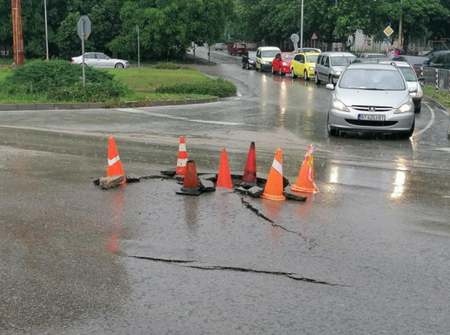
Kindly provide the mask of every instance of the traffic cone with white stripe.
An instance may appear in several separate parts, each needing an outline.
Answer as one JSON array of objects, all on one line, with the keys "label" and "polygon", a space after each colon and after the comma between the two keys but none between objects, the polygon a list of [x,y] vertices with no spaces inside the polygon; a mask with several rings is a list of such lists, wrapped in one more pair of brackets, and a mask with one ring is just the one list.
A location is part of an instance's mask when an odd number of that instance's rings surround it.
[{"label": "traffic cone with white stripe", "polygon": [[176,171],[176,175],[180,176],[184,176],[186,172],[186,164],[188,160],[187,150],[184,136],[180,136],[179,147],[178,157]]},{"label": "traffic cone with white stripe", "polygon": [[264,190],[264,192],[261,197],[267,199],[277,201],[282,201],[286,199],[283,193],[284,189],[283,184],[282,156],[281,148],[278,148],[276,152],[270,172]]},{"label": "traffic cone with white stripe", "polygon": [[[107,175],[108,177],[125,175],[116,145],[114,140],[112,136],[109,137],[108,148],[108,158]],[[125,184],[126,182],[126,178],[120,183],[121,184]]]},{"label": "traffic cone with white stripe", "polygon": [[291,191],[310,193],[314,194],[320,192],[314,181],[314,148],[313,144],[310,144],[307,149],[300,171],[295,185],[291,185]]}]

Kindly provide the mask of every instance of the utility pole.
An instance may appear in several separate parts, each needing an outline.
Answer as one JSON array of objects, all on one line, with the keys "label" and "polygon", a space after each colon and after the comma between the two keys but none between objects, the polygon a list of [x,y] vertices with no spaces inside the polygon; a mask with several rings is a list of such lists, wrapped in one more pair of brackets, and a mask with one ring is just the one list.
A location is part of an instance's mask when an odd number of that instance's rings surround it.
[{"label": "utility pole", "polygon": [[[398,43],[399,49],[401,49],[403,45],[403,39],[402,22],[402,7],[401,8],[401,14],[399,22],[399,39]],[[400,7],[402,3],[402,0],[400,0]]]},{"label": "utility pole", "polygon": [[45,23],[45,28],[46,50],[46,60],[49,60],[49,53],[48,36],[48,32],[47,15],[47,7],[46,0],[44,0],[44,5]]},{"label": "utility pole", "polygon": [[302,51],[303,46],[303,33],[304,9],[304,0],[302,0],[301,3],[301,16],[300,33],[300,47],[302,52],[303,50]]},{"label": "utility pole", "polygon": [[21,9],[21,5],[20,0],[11,0],[12,14],[13,36],[14,61],[16,66],[23,66],[24,61],[23,54],[23,43],[22,32]]}]

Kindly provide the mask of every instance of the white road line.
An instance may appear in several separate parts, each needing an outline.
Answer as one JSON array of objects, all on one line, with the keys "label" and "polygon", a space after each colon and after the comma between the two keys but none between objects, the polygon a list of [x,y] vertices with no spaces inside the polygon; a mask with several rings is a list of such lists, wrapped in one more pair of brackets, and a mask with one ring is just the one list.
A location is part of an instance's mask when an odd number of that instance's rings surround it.
[{"label": "white road line", "polygon": [[151,116],[176,120],[180,120],[188,122],[201,123],[209,124],[226,125],[233,126],[242,125],[242,123],[227,122],[221,121],[211,121],[194,119],[190,119],[183,117],[174,116],[170,115],[154,113],[147,111],[140,110],[128,108],[124,109],[115,109],[124,112],[139,114],[145,114]]},{"label": "white road line", "polygon": [[433,124],[435,119],[435,114],[432,108],[426,103],[424,103],[431,112],[431,119],[430,121],[425,128],[415,133],[414,135],[419,135],[423,133],[429,129]]}]

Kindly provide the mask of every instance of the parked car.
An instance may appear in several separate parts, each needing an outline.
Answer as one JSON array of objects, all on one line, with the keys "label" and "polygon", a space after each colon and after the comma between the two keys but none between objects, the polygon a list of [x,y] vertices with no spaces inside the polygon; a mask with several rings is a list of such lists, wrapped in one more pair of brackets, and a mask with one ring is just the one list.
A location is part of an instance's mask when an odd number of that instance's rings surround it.
[{"label": "parked car", "polygon": [[[84,53],[84,60],[85,64],[97,68],[129,68],[129,62],[121,59],[111,58],[103,53],[94,52]],[[71,63],[78,64],[82,64],[82,55],[77,57],[71,57]]]},{"label": "parked car", "polygon": [[272,65],[271,70],[272,74],[277,73],[281,75],[292,72],[291,71],[291,62],[294,58],[296,54],[295,52],[279,52],[281,53],[277,53],[272,62]]},{"label": "parked car", "polygon": [[448,51],[441,51],[436,53],[432,58],[427,61],[424,62],[424,66],[427,66],[435,68],[450,69],[450,50],[446,50]]},{"label": "parked car", "polygon": [[406,62],[412,66],[417,67],[423,66],[424,62],[430,60],[426,57],[422,56],[420,56],[401,55],[397,56],[392,59],[393,61],[397,61]]},{"label": "parked car", "polygon": [[328,83],[334,84],[337,80],[341,74],[344,68],[356,58],[354,54],[346,52],[323,52],[318,58],[316,63],[315,74],[315,82],[318,86],[322,81],[330,82]]},{"label": "parked car", "polygon": [[302,53],[298,53],[294,58],[291,63],[291,76],[294,78],[298,76],[302,76],[304,80],[308,80],[314,77],[316,62],[320,54],[316,52],[304,52]]},{"label": "parked car", "polygon": [[256,64],[255,60],[251,59],[249,56],[248,50],[243,56],[242,59],[242,68],[245,69],[249,70],[254,69],[256,68]]},{"label": "parked car", "polygon": [[262,47],[259,47],[256,52],[256,66],[255,70],[257,71],[261,70],[261,72],[267,71],[271,70],[272,66],[272,62],[277,53],[281,52],[280,48],[271,46],[266,46]]},{"label": "parked car", "polygon": [[307,52],[316,52],[320,53],[322,52],[321,49],[317,48],[308,47],[304,47],[302,48],[298,48],[297,51],[298,53]]},{"label": "parked car", "polygon": [[247,50],[246,45],[245,43],[234,43],[232,47],[228,50],[228,53],[231,55],[241,55],[245,54]]},{"label": "parked car", "polygon": [[360,58],[384,58],[385,60],[386,56],[387,55],[380,53],[361,53],[359,57]]},{"label": "parked car", "polygon": [[345,68],[336,85],[327,84],[326,88],[334,91],[332,95],[332,100],[327,119],[327,131],[329,135],[337,135],[340,131],[349,132],[373,132],[396,133],[403,137],[408,138],[413,134],[415,126],[414,104],[406,81],[400,69],[394,64],[366,63],[352,63]]},{"label": "parked car", "polygon": [[214,49],[214,50],[219,51],[217,50],[224,51],[222,50],[227,50],[227,45],[224,43],[217,43],[213,45]]}]

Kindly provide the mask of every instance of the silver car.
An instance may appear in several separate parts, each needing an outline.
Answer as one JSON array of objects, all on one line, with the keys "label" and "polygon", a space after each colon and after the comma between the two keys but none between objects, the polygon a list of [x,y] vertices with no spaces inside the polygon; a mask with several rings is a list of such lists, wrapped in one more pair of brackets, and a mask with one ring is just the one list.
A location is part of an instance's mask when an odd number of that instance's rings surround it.
[{"label": "silver car", "polygon": [[396,133],[406,138],[411,137],[414,131],[415,121],[414,106],[406,80],[399,68],[394,64],[362,63],[352,63],[346,67],[335,86],[331,84],[326,84],[327,89],[334,90],[327,120],[327,130],[329,135],[338,135],[340,131]]},{"label": "silver car", "polygon": [[[97,68],[129,68],[129,62],[125,60],[120,59],[112,58],[102,53],[94,52],[84,53],[84,60],[85,64]],[[82,56],[81,56],[71,58],[71,62],[75,64],[82,64]]]}]

